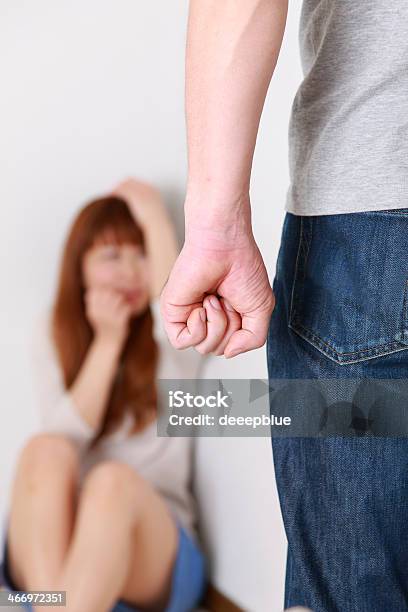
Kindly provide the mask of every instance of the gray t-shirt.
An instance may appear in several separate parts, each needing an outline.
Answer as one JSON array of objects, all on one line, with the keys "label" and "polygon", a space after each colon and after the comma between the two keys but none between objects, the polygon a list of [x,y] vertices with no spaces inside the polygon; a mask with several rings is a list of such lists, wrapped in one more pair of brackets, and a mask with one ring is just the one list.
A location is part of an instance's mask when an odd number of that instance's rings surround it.
[{"label": "gray t-shirt", "polygon": [[298,215],[331,214],[408,207],[408,0],[369,0],[303,0],[299,31],[299,40],[304,78],[295,96],[289,127],[289,164],[291,183],[287,193],[285,209]]}]

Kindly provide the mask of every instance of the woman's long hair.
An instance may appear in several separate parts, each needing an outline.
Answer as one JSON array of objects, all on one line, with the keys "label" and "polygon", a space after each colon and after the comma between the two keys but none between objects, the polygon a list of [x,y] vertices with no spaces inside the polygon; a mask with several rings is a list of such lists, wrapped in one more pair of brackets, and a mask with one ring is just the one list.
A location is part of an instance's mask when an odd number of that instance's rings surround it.
[{"label": "woman's long hair", "polygon": [[[67,238],[63,252],[56,296],[52,312],[52,336],[62,370],[66,389],[69,389],[77,377],[94,336],[93,330],[86,316],[82,267],[83,257],[87,250],[106,236],[113,237],[118,244],[131,243],[145,247],[144,234],[135,221],[125,201],[113,196],[95,200],[84,207],[74,221]],[[128,336],[123,348],[102,425],[92,443],[94,444],[107,433],[117,429],[128,411],[134,418],[133,432],[142,430],[157,410],[157,393],[155,381],[158,352],[158,348],[153,336],[153,319],[150,305],[144,312],[130,319]]]}]

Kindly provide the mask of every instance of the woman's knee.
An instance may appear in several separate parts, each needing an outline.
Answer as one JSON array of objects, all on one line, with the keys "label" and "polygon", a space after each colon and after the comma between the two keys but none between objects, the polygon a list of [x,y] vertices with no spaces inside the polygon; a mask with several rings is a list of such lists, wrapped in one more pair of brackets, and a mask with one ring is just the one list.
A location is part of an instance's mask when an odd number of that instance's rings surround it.
[{"label": "woman's knee", "polygon": [[147,491],[147,484],[141,476],[130,465],[118,460],[105,460],[99,462],[89,470],[84,479],[83,486],[83,494],[88,498],[92,498],[100,502],[105,506],[107,502],[117,503],[119,499],[122,505],[126,500],[131,504],[137,501],[142,501]]},{"label": "woman's knee", "polygon": [[75,472],[79,467],[79,458],[74,444],[68,439],[60,434],[42,433],[38,433],[31,436],[26,442],[23,447],[19,457],[19,469],[22,470],[28,469],[31,473],[38,468],[42,471],[45,470],[58,470],[61,475],[62,466]]}]

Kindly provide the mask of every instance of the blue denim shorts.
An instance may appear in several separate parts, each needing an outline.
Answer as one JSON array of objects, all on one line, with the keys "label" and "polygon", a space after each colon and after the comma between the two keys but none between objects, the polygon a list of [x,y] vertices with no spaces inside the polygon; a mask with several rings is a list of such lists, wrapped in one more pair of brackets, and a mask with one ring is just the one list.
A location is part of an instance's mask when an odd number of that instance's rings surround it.
[{"label": "blue denim shorts", "polygon": [[[207,560],[200,548],[180,522],[176,519],[179,538],[177,555],[173,569],[171,592],[169,602],[165,612],[189,612],[193,610],[202,602],[208,582],[208,567]],[[0,566],[0,585],[13,592],[18,590],[13,583],[8,569],[7,560],[7,527],[4,532],[3,560]],[[122,600],[118,600],[111,612],[138,612],[139,609]],[[28,611],[32,612],[32,606],[27,604],[23,607]]]}]

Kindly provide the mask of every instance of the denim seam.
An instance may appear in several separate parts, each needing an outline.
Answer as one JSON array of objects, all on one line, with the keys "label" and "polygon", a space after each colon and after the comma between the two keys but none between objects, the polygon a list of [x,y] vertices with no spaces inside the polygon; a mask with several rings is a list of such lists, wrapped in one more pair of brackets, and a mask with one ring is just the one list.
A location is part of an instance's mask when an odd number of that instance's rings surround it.
[{"label": "denim seam", "polygon": [[285,610],[290,604],[291,595],[292,589],[293,567],[293,557],[290,553],[289,548],[289,541],[287,547],[287,580],[285,586],[285,593],[284,602]]},{"label": "denim seam", "polygon": [[360,211],[360,214],[390,214],[403,215],[407,216],[408,214],[408,209],[406,208],[402,208],[400,209],[379,210],[365,211]]},{"label": "denim seam", "polygon": [[291,294],[291,299],[289,317],[289,327],[290,327],[293,315],[294,305],[294,297],[296,282],[298,275],[299,262],[300,258],[300,253],[302,245],[303,237],[303,217],[300,217],[300,230],[299,241],[296,260],[294,273]]},{"label": "denim seam", "polygon": [[[397,352],[404,350],[408,350],[408,346],[404,345],[397,341],[358,351],[349,353],[340,353],[327,344],[320,338],[298,323],[295,326],[291,324],[288,326],[301,337],[330,358],[335,362],[341,365],[346,365],[391,354]],[[343,355],[350,356],[355,356],[355,359],[341,359]],[[371,355],[362,355],[367,352],[371,352]],[[323,347],[327,347],[326,351]]]},{"label": "denim seam", "polygon": [[337,350],[330,344],[326,342],[316,334],[298,322],[296,325],[300,328],[306,333],[313,339],[326,347],[330,350],[336,355],[345,356],[350,356],[362,354],[371,352],[376,350],[385,349],[388,347],[400,346],[401,344],[398,340],[394,340],[383,344],[378,345],[365,349],[361,349],[356,351],[346,352],[341,352]]},{"label": "denim seam", "polygon": [[[301,260],[303,272],[305,271],[310,250],[312,234],[312,220],[309,216],[306,221],[306,218],[302,216],[300,219],[300,232],[298,249],[291,293],[291,302],[289,316],[289,328],[296,317],[295,298],[296,286],[299,274]],[[307,221],[310,226],[310,235],[308,239],[306,238],[305,225]],[[301,254],[302,248],[304,251],[304,256],[302,261]]]},{"label": "denim seam", "polygon": [[308,221],[309,225],[309,237],[307,243],[307,251],[306,256],[304,262],[305,268],[307,263],[311,245],[313,236],[313,219],[310,218]]},{"label": "denim seam", "polygon": [[404,298],[403,303],[403,313],[402,328],[402,332],[401,337],[407,340],[408,340],[408,278],[405,282]]}]

